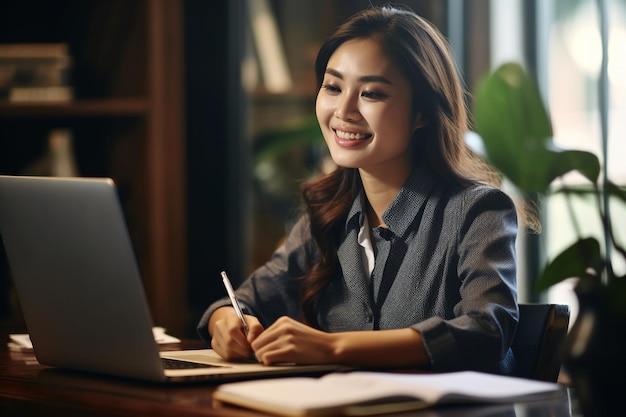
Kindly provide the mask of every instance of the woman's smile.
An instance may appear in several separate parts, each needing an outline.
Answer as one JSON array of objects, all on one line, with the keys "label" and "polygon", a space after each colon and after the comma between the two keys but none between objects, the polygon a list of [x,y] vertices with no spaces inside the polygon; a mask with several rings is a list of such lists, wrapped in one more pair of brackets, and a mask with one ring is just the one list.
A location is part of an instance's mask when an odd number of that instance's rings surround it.
[{"label": "woman's smile", "polygon": [[372,138],[372,135],[368,133],[362,133],[354,132],[339,130],[334,130],[335,134],[335,141],[337,145],[343,148],[352,148],[365,145],[366,141]]}]

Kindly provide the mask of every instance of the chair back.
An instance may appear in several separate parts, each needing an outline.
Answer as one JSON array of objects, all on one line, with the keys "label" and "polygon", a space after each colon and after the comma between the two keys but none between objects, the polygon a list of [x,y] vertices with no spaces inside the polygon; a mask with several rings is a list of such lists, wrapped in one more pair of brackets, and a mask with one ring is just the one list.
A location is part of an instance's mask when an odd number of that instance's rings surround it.
[{"label": "chair back", "polygon": [[561,304],[519,304],[520,309],[518,328],[512,346],[516,364],[516,376],[538,380],[556,382],[560,371],[563,358],[563,346],[567,336],[570,313],[569,306]]}]

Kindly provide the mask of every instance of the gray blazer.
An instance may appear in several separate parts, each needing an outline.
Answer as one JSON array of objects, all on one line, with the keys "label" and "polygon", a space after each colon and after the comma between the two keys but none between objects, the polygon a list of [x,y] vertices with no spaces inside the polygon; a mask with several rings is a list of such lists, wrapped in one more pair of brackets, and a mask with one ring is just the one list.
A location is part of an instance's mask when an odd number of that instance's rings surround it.
[{"label": "gray blazer", "polygon": [[[376,256],[372,277],[365,271],[357,238],[365,214],[364,193],[355,199],[347,218],[338,253],[341,270],[322,294],[317,305],[319,322],[323,331],[334,332],[356,330],[389,329],[410,327],[421,333],[433,370],[441,371],[469,369],[510,374],[514,365],[510,347],[518,321],[515,242],[517,231],[517,219],[514,204],[508,196],[496,188],[478,185],[467,187],[438,181],[433,174],[417,167],[382,218],[389,229],[374,228],[372,234]],[[297,278],[303,275],[317,255],[305,215],[293,228],[285,242],[265,265],[256,270],[237,290],[237,294],[249,313],[256,316],[265,327],[284,315],[299,319],[302,313],[298,302],[299,282]],[[229,304],[227,298],[211,304],[198,325],[199,336],[208,341],[207,322],[214,309]]]}]

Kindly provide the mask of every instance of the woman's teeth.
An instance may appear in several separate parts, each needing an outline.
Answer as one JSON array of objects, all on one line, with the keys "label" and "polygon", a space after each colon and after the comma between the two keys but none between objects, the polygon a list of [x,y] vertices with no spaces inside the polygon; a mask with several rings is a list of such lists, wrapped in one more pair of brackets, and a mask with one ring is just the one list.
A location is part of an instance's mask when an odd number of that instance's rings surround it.
[{"label": "woman's teeth", "polygon": [[345,132],[337,130],[335,131],[338,137],[342,139],[355,140],[360,140],[368,138],[371,135],[367,134],[357,133]]}]

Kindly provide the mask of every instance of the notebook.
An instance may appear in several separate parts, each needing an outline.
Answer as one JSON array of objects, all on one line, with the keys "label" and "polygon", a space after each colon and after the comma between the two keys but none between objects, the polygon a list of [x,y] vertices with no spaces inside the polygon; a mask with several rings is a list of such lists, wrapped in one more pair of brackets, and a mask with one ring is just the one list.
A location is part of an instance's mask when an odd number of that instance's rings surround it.
[{"label": "notebook", "polygon": [[[256,362],[245,363],[224,361],[211,349],[160,352],[153,334],[153,325],[136,260],[115,184],[110,178],[75,178],[0,176],[0,231],[15,288],[37,360],[44,365],[159,382],[172,381],[242,379],[280,375],[327,372],[338,368],[333,365],[295,365],[265,366]],[[164,361],[186,366],[166,370]]]},{"label": "notebook", "polygon": [[[543,400],[565,396],[565,388],[555,383],[471,371],[413,374],[356,371],[344,373],[332,373],[319,378],[303,377],[233,382],[220,385],[213,394],[213,402],[234,405],[281,416],[291,417],[364,416],[413,411],[445,404],[496,404]],[[499,413],[493,415],[515,415],[515,413]],[[467,415],[469,410],[463,409],[461,415]]]}]

